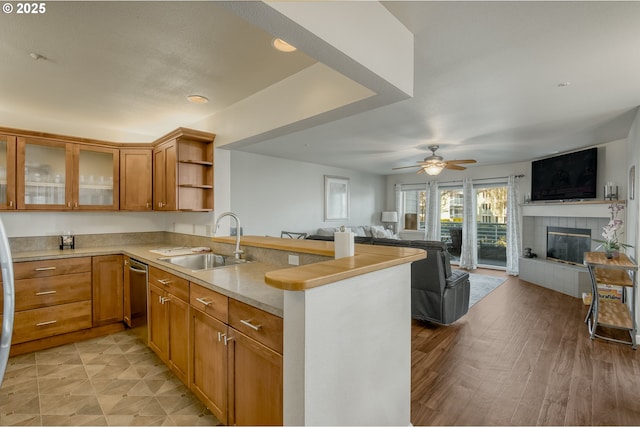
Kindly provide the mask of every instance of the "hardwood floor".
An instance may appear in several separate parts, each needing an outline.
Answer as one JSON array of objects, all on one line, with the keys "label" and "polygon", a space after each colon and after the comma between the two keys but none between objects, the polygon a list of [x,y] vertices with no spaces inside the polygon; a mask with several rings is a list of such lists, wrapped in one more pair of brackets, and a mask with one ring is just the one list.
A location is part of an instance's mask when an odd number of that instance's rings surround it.
[{"label": "hardwood floor", "polygon": [[[629,346],[590,339],[584,321],[587,310],[581,300],[549,290],[509,276],[506,282],[472,307],[462,319],[450,326],[440,326],[414,321],[412,327],[412,389],[411,420],[414,425],[640,425],[640,355]],[[477,273],[507,276],[502,272],[476,269]]]}]

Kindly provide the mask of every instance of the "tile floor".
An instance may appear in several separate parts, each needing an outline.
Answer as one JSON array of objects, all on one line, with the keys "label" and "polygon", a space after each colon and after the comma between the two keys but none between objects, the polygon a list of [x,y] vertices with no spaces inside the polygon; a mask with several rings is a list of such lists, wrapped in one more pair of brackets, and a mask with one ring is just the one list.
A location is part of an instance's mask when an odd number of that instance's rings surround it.
[{"label": "tile floor", "polygon": [[14,357],[10,358],[4,381],[0,390],[0,425],[201,425],[219,425],[218,421],[206,408],[168,369],[146,345],[130,331],[120,333]]}]

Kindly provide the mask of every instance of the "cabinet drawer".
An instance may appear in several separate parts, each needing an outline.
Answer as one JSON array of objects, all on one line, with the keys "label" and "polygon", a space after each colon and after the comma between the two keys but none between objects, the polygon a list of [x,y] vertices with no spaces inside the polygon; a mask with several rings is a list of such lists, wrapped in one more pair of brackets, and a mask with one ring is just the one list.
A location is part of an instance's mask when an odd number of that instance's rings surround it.
[{"label": "cabinet drawer", "polygon": [[221,294],[196,284],[190,283],[190,305],[195,308],[218,319],[226,323],[228,322],[228,298]]},{"label": "cabinet drawer", "polygon": [[179,277],[170,273],[151,266],[149,268],[149,283],[154,285],[176,296],[186,302],[189,302],[189,282],[185,279]]},{"label": "cabinet drawer", "polygon": [[282,354],[283,350],[283,320],[279,317],[233,299],[229,299],[229,325],[246,335]]},{"label": "cabinet drawer", "polygon": [[91,272],[57,276],[34,279],[21,279],[15,281],[15,305],[16,311],[20,311],[87,300],[91,300]]},{"label": "cabinet drawer", "polygon": [[70,258],[46,260],[37,261],[19,262],[14,263],[14,277],[16,280],[21,279],[27,279],[54,276],[57,275],[70,274],[86,272],[91,272],[91,257],[84,257],[80,258]]},{"label": "cabinet drawer", "polygon": [[91,328],[92,324],[91,309],[91,300],[31,310],[16,312],[14,319],[14,328],[12,342],[14,344],[20,343],[79,330]]}]

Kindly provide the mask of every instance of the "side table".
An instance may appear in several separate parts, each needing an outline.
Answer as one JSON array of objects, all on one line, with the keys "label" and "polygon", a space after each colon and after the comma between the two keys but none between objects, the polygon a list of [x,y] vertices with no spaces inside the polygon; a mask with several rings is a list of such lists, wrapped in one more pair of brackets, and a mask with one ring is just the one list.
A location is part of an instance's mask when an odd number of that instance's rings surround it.
[{"label": "side table", "polygon": [[[604,252],[585,252],[584,257],[584,263],[588,268],[592,285],[592,301],[585,320],[588,326],[591,339],[597,338],[631,345],[634,351],[637,347],[636,340],[637,327],[636,314],[636,290],[637,286],[636,275],[639,266],[625,254],[621,254],[611,259],[607,259]],[[623,287],[622,300],[607,300],[598,297],[598,284],[614,285]],[[629,331],[630,340],[628,341],[603,335],[597,331],[598,326]],[[631,300],[626,302],[626,291],[631,288]]]}]

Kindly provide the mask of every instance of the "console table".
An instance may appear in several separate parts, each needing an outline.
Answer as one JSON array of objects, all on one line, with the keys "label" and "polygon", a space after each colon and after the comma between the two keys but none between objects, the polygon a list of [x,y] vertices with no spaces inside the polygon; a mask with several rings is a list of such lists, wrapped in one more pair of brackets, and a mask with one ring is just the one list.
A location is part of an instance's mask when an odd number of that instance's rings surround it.
[{"label": "console table", "polygon": [[[592,301],[585,320],[588,325],[591,340],[597,338],[631,345],[634,350],[637,348],[636,339],[637,326],[636,317],[636,273],[639,266],[623,253],[611,259],[607,259],[604,252],[586,252],[584,256],[584,263],[588,268],[592,285]],[[622,300],[606,300],[598,297],[598,284],[614,285],[623,287]],[[631,340],[627,341],[598,333],[598,326],[629,331]],[[626,303],[626,291],[630,287],[632,296],[629,304]]]}]

